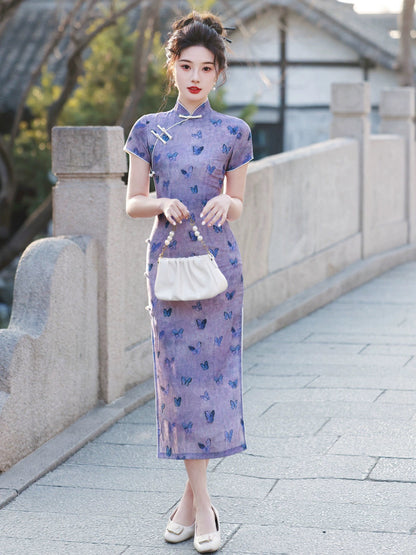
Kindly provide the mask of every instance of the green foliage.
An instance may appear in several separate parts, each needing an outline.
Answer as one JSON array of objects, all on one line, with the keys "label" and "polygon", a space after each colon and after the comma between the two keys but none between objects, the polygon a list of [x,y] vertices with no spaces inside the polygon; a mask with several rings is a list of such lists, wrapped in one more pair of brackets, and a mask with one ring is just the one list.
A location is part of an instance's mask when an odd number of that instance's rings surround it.
[{"label": "green foliage", "polygon": [[253,102],[250,102],[252,103],[246,105],[242,110],[239,116],[239,117],[247,122],[250,126],[254,126],[253,119],[253,118],[256,113],[258,109],[257,105]]},{"label": "green foliage", "polygon": [[118,24],[108,28],[98,35],[91,44],[89,55],[84,64],[84,73],[78,80],[78,87],[63,109],[58,122],[61,125],[111,125],[115,123],[121,111],[125,99],[129,92],[132,72],[134,47],[137,37],[137,32],[131,32],[126,18],[120,18]]},{"label": "green foliage", "polygon": [[213,7],[216,2],[216,0],[189,0],[190,8],[199,12],[211,11]]},{"label": "green foliage", "polygon": [[17,197],[14,206],[13,219],[16,223],[15,227],[23,222],[27,214],[32,212],[50,192],[51,182],[49,178],[50,158],[50,143],[46,129],[46,108],[58,97],[60,89],[53,84],[53,76],[49,73],[45,72],[42,77],[40,86],[34,87],[28,100],[28,106],[31,111],[33,118],[29,123],[24,121],[20,125],[20,133],[16,139],[13,157],[16,179],[19,185]]}]

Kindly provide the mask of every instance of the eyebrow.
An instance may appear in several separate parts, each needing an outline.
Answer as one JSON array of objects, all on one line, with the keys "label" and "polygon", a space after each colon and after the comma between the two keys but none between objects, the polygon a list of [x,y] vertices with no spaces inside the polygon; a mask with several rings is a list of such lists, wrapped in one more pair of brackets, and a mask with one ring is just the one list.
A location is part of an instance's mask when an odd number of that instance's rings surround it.
[{"label": "eyebrow", "polygon": [[[214,62],[208,61],[204,62],[202,62],[202,65],[211,64],[211,65],[215,65]],[[190,60],[184,59],[180,59],[179,62],[182,62],[195,63]]]}]

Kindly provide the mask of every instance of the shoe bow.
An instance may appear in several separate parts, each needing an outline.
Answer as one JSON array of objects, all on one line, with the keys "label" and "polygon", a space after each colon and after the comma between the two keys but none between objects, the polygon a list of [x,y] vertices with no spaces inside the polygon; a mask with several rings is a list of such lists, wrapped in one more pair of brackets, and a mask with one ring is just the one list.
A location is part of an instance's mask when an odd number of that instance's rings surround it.
[{"label": "shoe bow", "polygon": [[198,538],[197,538],[199,543],[209,542],[213,540],[213,534],[204,534],[206,535],[198,536]]},{"label": "shoe bow", "polygon": [[184,526],[172,521],[170,521],[167,526],[167,530],[173,533],[178,535],[181,534],[184,529]]}]

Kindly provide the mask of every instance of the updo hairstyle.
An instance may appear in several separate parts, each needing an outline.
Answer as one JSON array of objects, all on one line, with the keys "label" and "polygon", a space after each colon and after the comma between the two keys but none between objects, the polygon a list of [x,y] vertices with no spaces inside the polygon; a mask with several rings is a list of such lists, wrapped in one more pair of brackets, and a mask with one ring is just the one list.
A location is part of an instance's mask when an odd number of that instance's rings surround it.
[{"label": "updo hairstyle", "polygon": [[[176,20],[172,25],[172,30],[165,45],[167,74],[169,80],[168,85],[169,92],[174,82],[174,65],[184,49],[193,46],[203,46],[214,54],[214,61],[216,69],[218,73],[226,69],[227,65],[225,51],[226,32],[219,18],[210,12],[200,13],[193,11],[187,15]],[[225,76],[223,72],[223,80],[221,86],[225,81]]]}]

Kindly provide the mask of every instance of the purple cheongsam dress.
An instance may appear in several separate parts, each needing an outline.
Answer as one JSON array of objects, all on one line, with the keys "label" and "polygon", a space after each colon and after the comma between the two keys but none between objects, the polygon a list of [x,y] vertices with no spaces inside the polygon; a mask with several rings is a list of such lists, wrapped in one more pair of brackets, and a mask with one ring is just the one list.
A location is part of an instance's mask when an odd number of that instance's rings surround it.
[{"label": "purple cheongsam dress", "polygon": [[202,459],[227,456],[246,449],[242,402],[242,326],[243,286],[242,263],[239,249],[228,222],[220,226],[202,226],[200,214],[207,201],[222,192],[225,174],[249,162],[253,158],[250,128],[243,120],[213,111],[208,99],[191,114],[178,101],[171,111],[142,116],[131,129],[124,150],[147,161],[152,167],[157,197],[178,198],[187,206],[217,263],[229,283],[226,291],[210,299],[198,301],[162,301],[156,298],[154,290],[158,258],[170,231],[174,229],[175,235],[165,252],[164,257],[187,257],[206,253],[188,221],[173,227],[162,214],[155,218],[147,250],[147,280],[153,344],[158,442],[158,454],[160,458],[183,459]]}]

